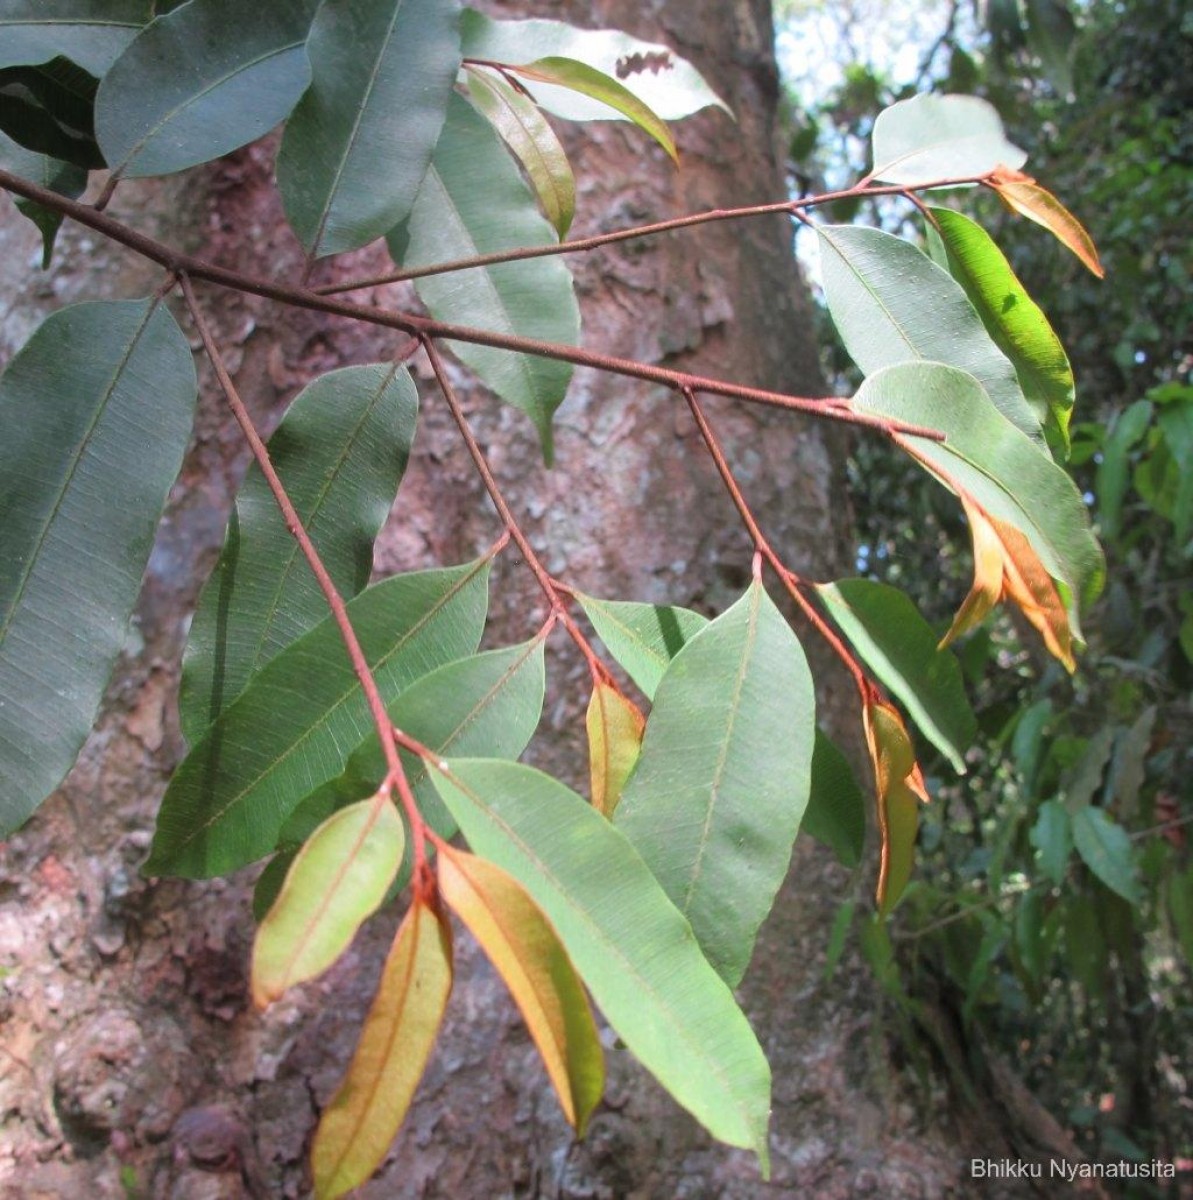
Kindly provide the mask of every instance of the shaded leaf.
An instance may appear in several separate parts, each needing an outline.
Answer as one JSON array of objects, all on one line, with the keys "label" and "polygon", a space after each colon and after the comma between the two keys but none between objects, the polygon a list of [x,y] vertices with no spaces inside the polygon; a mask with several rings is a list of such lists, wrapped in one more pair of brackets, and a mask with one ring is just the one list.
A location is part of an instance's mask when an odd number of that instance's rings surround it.
[{"label": "shaded leaf", "polygon": [[437,142],[460,63],[456,0],[324,0],[315,18],[307,44],[313,79],[288,123],[277,160],[277,178],[287,219],[312,259],[357,248],[387,233],[409,215]]},{"label": "shaded leaf", "polygon": [[449,775],[432,768],[432,778],[474,851],[502,867],[521,882],[552,923],[606,1019],[641,1063],[719,1140],[754,1150],[766,1165],[766,1134],[770,1102],[770,1072],[759,1045],[729,990],[700,953],[691,930],[624,836],[570,789],[530,767],[488,760],[449,760]]},{"label": "shaded leaf", "polygon": [[586,721],[590,760],[591,797],[594,807],[607,818],[612,818],[626,784],[639,759],[645,727],[645,718],[636,705],[616,690],[603,682],[598,682],[594,687],[587,710]]},{"label": "shaded leaf", "polygon": [[868,377],[893,364],[922,360],[941,362],[967,371],[982,384],[998,411],[1025,435],[1043,445],[1039,418],[1024,398],[1013,365],[992,340],[960,285],[913,245],[880,230],[856,226],[818,226],[826,298],[832,319],[851,357]]},{"label": "shaded leaf", "polygon": [[873,178],[889,183],[916,186],[953,178],[974,178],[986,175],[1002,164],[1017,169],[1026,161],[1026,153],[1008,141],[997,111],[986,101],[974,96],[924,94],[893,104],[878,115],[873,129]]},{"label": "shaded leaf", "polygon": [[1103,278],[1105,273],[1092,238],[1073,214],[1051,193],[1030,177],[1016,170],[1006,170],[998,173],[992,183],[999,196],[1009,208],[1044,227],[1077,256],[1096,277]]},{"label": "shaded leaf", "polygon": [[622,114],[658,142],[674,162],[678,163],[678,153],[672,136],[665,122],[647,105],[615,79],[606,74],[575,59],[555,56],[538,59],[509,69],[522,78],[568,89],[592,98]]},{"label": "shaded leaf", "polygon": [[[583,30],[561,22],[540,19],[519,21],[495,20],[468,8],[462,20],[462,37],[465,57],[519,65],[548,57],[562,57],[577,60],[618,80],[664,120],[678,119],[711,105],[730,111],[690,63],[664,45],[645,42],[615,30]],[[574,120],[608,119],[611,115],[608,108],[572,91],[541,84],[533,89],[541,105],[557,115]]]},{"label": "shaded leaf", "polygon": [[[270,458],[335,585],[347,599],[366,586],[373,566],[373,542],[388,514],[406,465],[417,417],[417,393],[406,369],[389,364],[374,364],[334,370],[310,383],[295,400],[269,443]],[[251,677],[287,645],[320,622],[327,614],[327,603],[258,466],[252,464],[239,491],[231,529],[223,553],[201,597],[189,634],[180,692],[181,728],[191,746],[244,689]]]},{"label": "shaded leaf", "polygon": [[[373,722],[334,621],[330,616],[268,663],[198,742],[176,770],[163,799],[146,873],[204,877],[227,873],[272,851],[285,820],[304,797],[342,772],[351,750],[363,741]],[[487,605],[488,558],[454,568],[401,575],[369,588],[347,604],[348,614],[384,702],[390,704],[405,687],[437,666],[474,652],[481,636]]]},{"label": "shaded leaf", "polygon": [[[407,269],[525,246],[555,244],[556,237],[493,129],[463,98],[452,95],[445,126],[407,225],[388,239],[394,259]],[[419,295],[435,319],[504,333],[574,345],[579,343],[580,316],[569,271],[556,257],[544,257],[424,277],[415,282]],[[484,346],[451,342],[452,352],[500,397],[529,415],[540,435],[548,463],[552,455],[551,417],[565,396],[572,372],[570,364]]]},{"label": "shaded leaf", "polygon": [[1048,79],[1062,96],[1070,95],[1073,89],[1071,55],[1077,26],[1065,0],[1026,0],[1027,40],[1030,48],[1043,64]]},{"label": "shaded leaf", "polygon": [[828,982],[834,973],[845,948],[848,935],[852,926],[856,908],[856,900],[848,899],[839,905],[835,914],[826,950],[824,970],[821,977],[824,982]]},{"label": "shaded leaf", "polygon": [[924,734],[946,755],[959,773],[965,773],[965,756],[978,727],[965,693],[961,670],[954,655],[938,649],[935,634],[906,594],[892,586],[865,579],[849,579],[817,587],[818,594],[861,659],[902,703]]},{"label": "shaded leaf", "polygon": [[1064,881],[1072,848],[1072,828],[1068,813],[1063,803],[1057,800],[1048,800],[1040,805],[1036,822],[1030,833],[1030,841],[1036,852],[1036,863],[1045,876],[1058,886]]},{"label": "shaded leaf", "polygon": [[1131,451],[1146,434],[1152,421],[1153,407],[1148,400],[1138,400],[1116,415],[1103,442],[1101,461],[1098,465],[1095,478],[1099,527],[1107,538],[1118,537],[1121,526],[1121,512],[1129,481]]},{"label": "shaded leaf", "polygon": [[1151,743],[1157,712],[1156,705],[1149,705],[1140,714],[1128,729],[1123,730],[1116,738],[1113,757],[1111,762],[1106,792],[1107,802],[1124,819],[1129,821],[1139,811],[1139,801],[1146,774],[1146,759]]},{"label": "shaded leaf", "polygon": [[152,15],[152,0],[0,0],[0,66],[45,63],[57,56],[67,57],[98,78],[105,73]]},{"label": "shaded leaf", "polygon": [[959,494],[968,493],[988,515],[1016,528],[1027,538],[1045,570],[1060,585],[1073,637],[1080,638],[1078,607],[1088,607],[1100,592],[1104,576],[1104,559],[1090,528],[1085,504],[1070,477],[995,409],[979,383],[972,376],[940,363],[908,363],[891,367],[867,379],[853,400],[859,409],[938,430],[947,436],[943,443],[908,436],[905,440],[938,477]]},{"label": "shaded leaf", "polygon": [[861,860],[865,830],[865,801],[848,760],[827,735],[816,729],[811,768],[810,794],[800,831],[830,847],[843,865],[850,868],[856,867]]},{"label": "shaded leaf", "polygon": [[[0,132],[0,167],[10,172],[70,199],[77,199],[86,188],[88,173],[84,168],[27,150]],[[50,266],[55,239],[63,218],[61,214],[26,199],[14,197],[16,208],[36,226],[43,238],[42,270],[46,270]]]},{"label": "shaded leaf", "polygon": [[104,77],[96,97],[95,132],[108,165],[123,176],[138,177],[169,174],[218,157],[263,136],[288,116],[312,78],[304,44],[319,0],[272,0],[268,3],[246,4],[241,0],[194,0],[153,21],[136,37]]},{"label": "shaded leaf", "polygon": [[290,987],[318,976],[332,965],[348,947],[361,924],[377,909],[396,875],[406,842],[403,823],[388,795],[378,795],[338,811],[314,832],[295,857],[277,899],[257,931],[252,957],[251,988],[254,1002],[260,1009],[277,999]]},{"label": "shaded leaf", "polygon": [[761,585],[755,582],[737,603],[693,637],[667,669],[655,695],[639,761],[615,814],[616,827],[628,838],[692,928],[705,955],[731,987],[739,983],[752,954],[755,937],[786,874],[793,843],[808,801],[815,722],[812,682],[800,643]]},{"label": "shaded leaf", "polygon": [[416,898],[400,927],[384,967],[380,984],[343,1082],[320,1119],[311,1150],[311,1166],[317,1200],[334,1200],[367,1180],[379,1166],[404,1119],[435,1042],[452,985],[452,952],[450,928],[428,905]]},{"label": "shaded leaf", "polygon": [[576,598],[609,653],[624,669],[648,700],[653,700],[656,689],[670,662],[690,639],[709,623],[706,617],[690,610],[674,606],[658,606],[636,602],[599,599],[577,592]]},{"label": "shaded leaf", "polygon": [[1099,880],[1129,903],[1136,906],[1140,903],[1139,881],[1131,850],[1131,842],[1126,832],[1101,808],[1086,804],[1071,815],[1073,842],[1081,858]]},{"label": "shaded leaf", "polygon": [[12,360],[0,382],[0,836],[17,828],[67,773],[93,723],[110,674],[122,648],[160,515],[190,436],[196,383],[192,357],[184,335],[160,300],[76,304],[50,316]]},{"label": "shaded leaf", "polygon": [[266,916],[279,895],[290,867],[301,846],[289,846],[278,851],[261,872],[254,886],[252,901],[252,909],[254,920],[259,924]]},{"label": "shaded leaf", "polygon": [[444,900],[468,927],[508,987],[525,1020],[568,1121],[582,1138],[588,1121],[603,1092],[605,1071],[600,1041],[584,989],[554,929],[522,885],[495,864],[445,845],[439,858],[439,884]]},{"label": "shaded leaf", "polygon": [[548,121],[533,101],[513,88],[500,75],[474,66],[468,73],[469,94],[477,108],[486,116],[521,163],[536,193],[541,208],[561,239],[566,236],[575,212],[575,181],[565,150]]},{"label": "shaded leaf", "polygon": [[60,57],[40,66],[0,68],[0,130],[25,149],[89,170],[104,166],[104,158],[94,137],[93,118],[94,99],[98,81],[69,60]]},{"label": "shaded leaf", "polygon": [[950,271],[962,286],[998,348],[1010,359],[1025,397],[1042,423],[1053,432],[1067,453],[1069,442],[1069,420],[1074,401],[1074,380],[1067,354],[1044,314],[1027,293],[995,243],[981,226],[954,210],[936,208],[930,209],[938,222]]}]

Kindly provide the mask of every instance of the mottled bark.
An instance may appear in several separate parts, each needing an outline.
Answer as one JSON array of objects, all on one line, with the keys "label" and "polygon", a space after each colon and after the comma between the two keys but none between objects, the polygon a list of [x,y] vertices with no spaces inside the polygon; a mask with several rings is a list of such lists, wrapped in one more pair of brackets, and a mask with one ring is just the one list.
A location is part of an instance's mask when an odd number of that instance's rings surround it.
[{"label": "mottled bark", "polygon": [[[134,638],[79,766],[39,815],[6,845],[0,865],[1,1189],[6,1195],[201,1198],[305,1195],[308,1133],[346,1063],[398,913],[382,914],[329,976],[258,1016],[245,1003],[252,871],[211,884],[145,880],[138,873],[166,777],[182,751],[174,703],[186,619],[215,553],[246,454],[207,377],[194,441],[151,562]],[[941,1125],[924,1129],[915,1112],[922,1100],[891,1075],[869,976],[848,956],[830,985],[821,980],[827,925],[851,882],[824,853],[803,842],[741,994],[775,1070],[774,1182],[762,1185],[749,1157],[717,1146],[611,1043],[609,1096],[584,1145],[573,1145],[524,1031],[496,976],[462,934],[450,1017],[415,1106],[379,1178],[359,1192],[368,1197],[946,1196],[963,1194],[965,1154]],[[663,390],[581,370],[558,417],[558,467],[543,471],[529,422],[465,382],[461,392],[504,488],[552,573],[600,594],[723,609],[748,579],[751,549],[680,402]],[[778,218],[712,226],[614,247],[575,261],[589,346],[807,395],[820,389],[807,296],[796,274],[786,221]],[[707,112],[680,125],[681,170],[628,124],[590,125],[570,139],[581,189],[576,234],[609,230],[700,209],[781,198],[783,183],[773,150],[778,89],[766,0],[605,0],[538,5],[545,15],[622,27],[673,45],[703,68],[738,116]],[[845,511],[839,437],[801,418],[710,402],[707,407],[767,530],[795,567],[817,577],[842,573]],[[270,185],[273,146],[266,143],[180,181],[121,187],[111,211],[205,256],[292,281],[302,266]],[[253,414],[268,430],[301,383],[327,368],[391,355],[400,337],[205,288],[204,299]],[[416,452],[376,556],[379,573],[462,560],[492,541],[498,529],[442,406],[427,386]],[[35,239],[6,204],[0,260],[3,353],[12,353],[46,312],[80,297],[142,295],[159,281],[156,270],[69,228],[52,276],[31,274]],[[576,782],[585,775],[579,720],[588,674],[562,637],[552,641],[551,692],[536,760]],[[543,604],[515,555],[507,551],[496,574],[490,644],[527,637]],[[845,728],[855,719],[845,678],[813,647],[827,722]],[[371,249],[340,271],[381,266]],[[374,303],[407,295],[397,287],[377,290]]]}]

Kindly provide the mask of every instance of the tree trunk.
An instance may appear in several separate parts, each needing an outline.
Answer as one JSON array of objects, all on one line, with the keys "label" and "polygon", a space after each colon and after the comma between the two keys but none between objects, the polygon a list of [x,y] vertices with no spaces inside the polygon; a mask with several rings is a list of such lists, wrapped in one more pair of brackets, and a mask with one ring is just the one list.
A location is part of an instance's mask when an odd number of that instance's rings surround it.
[{"label": "tree trunk", "polygon": [[[0,1189],[5,1195],[198,1198],[305,1195],[308,1134],[349,1056],[398,913],[381,914],[330,974],[259,1016],[245,1003],[252,872],[210,883],[146,880],[139,875],[165,779],[182,751],[174,700],[187,618],[216,552],[246,454],[207,377],[195,438],[150,564],[132,646],[112,683],[102,721],[64,787],[6,847],[0,869],[1,1112]],[[830,920],[851,882],[825,854],[803,841],[740,994],[774,1067],[773,1183],[763,1186],[749,1157],[716,1145],[619,1049],[611,1047],[608,1098],[583,1145],[573,1145],[527,1036],[495,975],[462,933],[449,1020],[405,1127],[367,1197],[941,1196],[962,1194],[965,1158],[947,1130],[916,1130],[914,1101],[889,1071],[869,975],[848,956],[829,986],[821,978]],[[558,467],[544,472],[528,421],[459,379],[466,405],[503,486],[552,572],[594,593],[722,610],[748,581],[752,550],[681,403],[666,390],[579,370],[558,420]],[[807,295],[797,276],[786,219],[716,224],[574,258],[588,346],[777,389],[814,395],[821,387]],[[699,210],[779,199],[784,187],[774,150],[778,88],[767,0],[601,0],[538,5],[544,14],[666,41],[704,70],[738,118],[710,110],[678,126],[681,170],[628,123],[589,125],[568,139],[581,188],[576,236]],[[710,401],[707,409],[768,532],[795,568],[821,578],[847,572],[841,441],[823,426],[788,415]],[[210,258],[291,281],[302,272],[269,180],[274,146],[265,143],[184,180],[120,187],[113,213]],[[392,356],[400,337],[210,289],[202,296],[255,418],[269,430],[301,383],[330,367]],[[427,386],[416,452],[376,556],[379,573],[459,561],[491,543],[498,530],[441,404]],[[8,209],[0,238],[6,308],[0,349],[10,355],[45,313],[76,298],[144,295],[158,283],[157,270],[69,228],[51,280],[28,274],[35,239]],[[551,689],[537,761],[578,783],[586,772],[580,729],[588,675],[561,638],[552,642]],[[491,645],[526,638],[543,603],[524,568],[508,550],[495,573]],[[845,679],[812,644],[825,721],[847,732],[859,723]],[[353,255],[352,273],[377,265],[377,250]],[[374,303],[407,295],[394,286],[373,295]],[[525,15],[528,5],[505,4],[501,15]]]}]

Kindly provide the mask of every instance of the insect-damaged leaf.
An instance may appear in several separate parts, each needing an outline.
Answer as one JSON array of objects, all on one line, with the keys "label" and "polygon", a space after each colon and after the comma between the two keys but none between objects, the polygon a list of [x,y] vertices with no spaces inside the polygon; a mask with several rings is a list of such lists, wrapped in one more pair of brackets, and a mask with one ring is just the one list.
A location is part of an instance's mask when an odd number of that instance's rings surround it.
[{"label": "insect-damaged leaf", "polygon": [[[407,269],[521,247],[556,244],[556,237],[494,130],[462,97],[452,96],[443,130],[408,222],[390,235],[389,243],[394,259]],[[558,258],[546,257],[427,276],[415,281],[419,295],[435,319],[507,334],[574,345],[579,342],[580,318],[570,273]],[[565,396],[572,372],[572,365],[490,347],[450,342],[451,351],[503,399],[529,415],[539,433],[548,462],[552,455],[551,417]]]},{"label": "insect-damaged leaf", "polygon": [[792,847],[808,798],[815,723],[812,680],[799,642],[760,584],[755,583],[735,605],[698,633],[672,661],[657,690],[638,765],[615,813],[616,826],[630,840],[691,926],[708,959],[732,987],[739,982],[750,959],[756,934],[786,873]]},{"label": "insect-damaged leaf", "polygon": [[353,250],[385,234],[409,215],[439,136],[460,63],[457,4],[452,0],[324,0],[315,18],[307,45],[313,79],[288,123],[278,156],[277,179],[287,217],[311,258]]},{"label": "insect-damaged leaf", "polygon": [[770,1102],[770,1072],[758,1043],[728,988],[699,951],[690,928],[624,836],[572,790],[530,767],[488,760],[449,760],[448,774],[431,768],[432,779],[475,852],[500,865],[522,884],[551,921],[603,1014],[631,1051],[673,1096],[722,1141],[754,1150],[767,1163],[766,1133]]},{"label": "insect-damaged leaf", "polygon": [[639,759],[645,726],[645,717],[633,702],[606,683],[598,682],[594,686],[586,716],[590,761],[591,797],[593,805],[607,818],[612,818],[626,784]]},{"label": "insect-damaged leaf", "polygon": [[451,928],[417,896],[401,925],[383,969],[381,980],[352,1060],[338,1091],[322,1114],[310,1155],[317,1200],[334,1200],[367,1180],[383,1159],[406,1114],[433,1047],[452,986]]},{"label": "insect-damaged leaf", "polygon": [[[145,869],[148,873],[206,877],[231,871],[273,851],[284,822],[304,797],[342,771],[349,755],[372,727],[371,715],[333,619],[329,617],[270,661],[200,740],[177,769],[163,799],[151,855]],[[373,586],[348,603],[347,611],[382,697],[387,704],[415,680],[437,666],[474,652],[482,634],[487,604],[488,558],[454,568],[401,575]]]},{"label": "insect-damaged leaf", "polygon": [[470,67],[468,73],[468,89],[473,102],[492,124],[522,165],[535,191],[541,208],[561,239],[566,236],[575,212],[575,180],[565,151],[551,126],[533,100],[515,89],[498,74],[480,67]]},{"label": "insect-damaged leaf", "polygon": [[[390,364],[371,364],[332,371],[311,382],[295,400],[268,445],[272,462],[335,586],[348,599],[366,586],[373,566],[373,542],[388,514],[408,458],[417,416],[417,395],[407,370]],[[231,529],[221,558],[203,592],[190,631],[180,690],[181,729],[192,746],[272,657],[327,616],[327,603],[258,466],[251,465],[238,495]]]},{"label": "insect-damaged leaf", "polygon": [[9,365],[0,382],[0,837],[17,828],[67,773],[90,730],[111,671],[122,648],[160,515],[190,436],[197,380],[185,337],[160,300],[85,303],[63,309],[46,320]]},{"label": "insect-damaged leaf", "polygon": [[261,1009],[280,997],[289,987],[316,977],[332,965],[347,948],[359,927],[381,904],[402,860],[405,838],[404,825],[389,797],[378,795],[338,811],[317,829],[295,857],[278,897],[258,929],[253,949],[251,988],[254,1001]]},{"label": "insect-damaged leaf", "polygon": [[522,1013],[569,1123],[583,1136],[589,1117],[600,1099],[604,1084],[603,1054],[586,994],[554,929],[525,889],[511,876],[492,863],[445,845],[439,857],[439,884],[444,900],[468,927],[505,982]]},{"label": "insect-damaged leaf", "polygon": [[1076,255],[1095,276],[1102,279],[1105,274],[1092,239],[1082,225],[1055,196],[1030,177],[1016,170],[1006,170],[997,172],[993,184],[999,196],[1009,208],[1044,227]]}]

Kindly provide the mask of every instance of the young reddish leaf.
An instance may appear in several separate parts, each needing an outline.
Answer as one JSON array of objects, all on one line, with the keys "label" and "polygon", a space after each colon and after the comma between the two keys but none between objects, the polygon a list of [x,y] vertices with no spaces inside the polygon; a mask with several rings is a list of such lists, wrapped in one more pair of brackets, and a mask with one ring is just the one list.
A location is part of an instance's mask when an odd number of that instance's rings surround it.
[{"label": "young reddish leaf", "polygon": [[357,1047],[341,1086],[323,1113],[312,1146],[311,1163],[317,1200],[334,1200],[367,1180],[383,1159],[404,1118],[435,1041],[452,985],[452,958],[450,925],[417,896],[397,933]]},{"label": "young reddish leaf", "polygon": [[380,794],[337,811],[312,834],[292,863],[278,897],[258,929],[253,951],[251,986],[254,1003],[262,1008],[281,996],[288,987],[321,974],[340,957],[365,919],[379,907],[399,868],[405,845],[404,826],[390,798]]},{"label": "young reddish leaf", "polygon": [[486,117],[521,163],[534,189],[544,213],[562,239],[566,236],[575,212],[575,186],[574,177],[564,149],[550,124],[532,99],[514,89],[501,76],[471,65],[468,69],[468,91],[476,106]]},{"label": "young reddish leaf", "polygon": [[439,859],[439,883],[444,900],[471,931],[507,985],[523,1016],[569,1123],[581,1137],[605,1086],[603,1054],[586,994],[556,932],[532,898],[515,879],[493,863],[444,844]]},{"label": "young reddish leaf", "polygon": [[508,67],[508,69],[528,79],[568,89],[596,99],[626,116],[656,140],[677,164],[679,160],[675,144],[667,125],[651,108],[615,79],[584,63],[565,57],[553,56],[541,58],[529,64]]},{"label": "young reddish leaf", "polygon": [[640,756],[645,727],[645,717],[634,703],[603,681],[594,687],[586,717],[590,757],[591,792],[593,805],[607,818],[611,819],[624,787]]},{"label": "young reddish leaf", "polygon": [[966,493],[960,497],[970,526],[974,560],[974,581],[969,593],[954,618],[952,625],[939,645],[943,648],[978,626],[986,617],[998,602],[1002,595],[1004,554],[1001,542],[983,511]]},{"label": "young reddish leaf", "polygon": [[918,805],[928,799],[922,775],[915,759],[913,746],[901,716],[890,704],[878,701],[866,705],[863,713],[865,733],[875,775],[878,819],[881,841],[877,896],[879,916],[886,916],[894,908],[909,881],[914,861],[914,846],[918,825]]},{"label": "young reddish leaf", "polygon": [[991,176],[991,183],[1005,204],[1012,210],[1044,227],[1076,255],[1093,274],[1101,279],[1105,274],[1092,238],[1074,215],[1051,193],[1026,174],[1000,166]]}]

